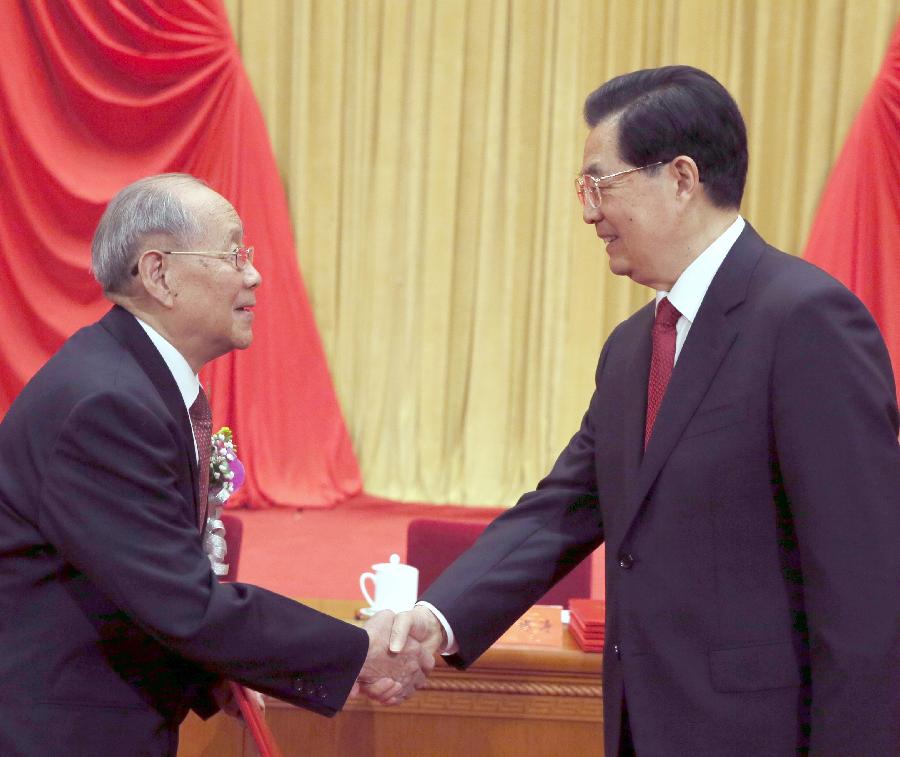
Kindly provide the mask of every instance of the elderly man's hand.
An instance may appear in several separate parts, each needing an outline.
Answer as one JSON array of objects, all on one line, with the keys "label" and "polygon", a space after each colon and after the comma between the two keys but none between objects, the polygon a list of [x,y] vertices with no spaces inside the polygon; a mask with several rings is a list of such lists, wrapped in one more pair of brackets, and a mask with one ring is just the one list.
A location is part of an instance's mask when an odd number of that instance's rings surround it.
[{"label": "elderly man's hand", "polygon": [[402,643],[394,641],[391,634],[395,615],[389,611],[382,611],[373,616],[364,627],[369,635],[369,652],[359,676],[359,690],[371,698],[386,705],[398,704],[411,696],[415,689],[423,686],[427,676],[434,667],[434,650],[423,646],[414,638],[405,639]]},{"label": "elderly man's hand", "polygon": [[[230,716],[238,719],[242,719],[242,713],[238,702],[233,693],[231,682],[227,680],[223,679],[212,688],[211,692],[214,699],[221,711]],[[244,688],[250,701],[254,701],[260,710],[265,710],[265,701],[262,694],[251,689]]]}]

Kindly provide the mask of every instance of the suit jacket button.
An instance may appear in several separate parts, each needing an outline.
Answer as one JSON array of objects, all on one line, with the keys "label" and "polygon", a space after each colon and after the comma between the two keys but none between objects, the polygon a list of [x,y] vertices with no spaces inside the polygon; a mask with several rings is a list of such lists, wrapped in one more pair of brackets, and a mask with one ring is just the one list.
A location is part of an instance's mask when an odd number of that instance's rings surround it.
[{"label": "suit jacket button", "polygon": [[621,568],[625,569],[629,569],[633,566],[634,562],[633,556],[629,553],[620,554],[618,563]]}]

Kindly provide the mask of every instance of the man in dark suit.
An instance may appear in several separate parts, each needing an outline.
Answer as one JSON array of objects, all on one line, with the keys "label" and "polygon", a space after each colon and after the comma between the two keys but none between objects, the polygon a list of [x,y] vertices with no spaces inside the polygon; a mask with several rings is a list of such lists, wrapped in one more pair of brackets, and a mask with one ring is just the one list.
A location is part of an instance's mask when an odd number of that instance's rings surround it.
[{"label": "man in dark suit", "polygon": [[165,175],[142,180],[122,190],[108,206],[93,240],[93,269],[114,307],[101,321],[76,333],[24,388],[0,426],[0,752],[4,757],[68,755],[175,755],[178,726],[191,707],[206,718],[218,709],[227,678],[321,714],[334,715],[359,681],[372,697],[391,704],[405,698],[434,661],[417,643],[393,658],[386,653],[392,614],[381,615],[365,630],[333,619],[284,597],[244,583],[218,584],[201,544],[206,505],[199,486],[209,472],[197,458],[210,446],[208,407],[196,374],[208,360],[250,344],[259,277],[250,248],[242,247],[242,223],[230,203],[199,181],[187,175]]},{"label": "man in dark suit", "polygon": [[431,586],[416,609],[395,619],[393,643],[412,635],[434,649],[443,644],[452,665],[467,666],[571,567],[605,540],[607,621],[603,672],[606,753],[661,757],[784,757],[798,753],[865,757],[900,755],[900,454],[895,386],[886,349],[874,321],[856,297],[823,271],[770,247],[738,214],[747,168],[746,132],[739,110],[725,89],[709,75],[690,67],[674,66],[617,76],[588,97],[584,109],[590,130],[577,188],[585,219],[605,243],[611,270],[657,290],[656,299],[613,330],[599,357],[595,389],[582,424],[545,479],[488,528],[481,539]]}]

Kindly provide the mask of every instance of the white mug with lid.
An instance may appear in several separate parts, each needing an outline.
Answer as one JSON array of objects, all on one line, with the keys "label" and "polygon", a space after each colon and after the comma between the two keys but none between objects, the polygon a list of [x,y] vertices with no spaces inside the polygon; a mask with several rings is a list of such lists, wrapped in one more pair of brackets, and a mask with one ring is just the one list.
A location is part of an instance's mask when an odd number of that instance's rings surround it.
[{"label": "white mug with lid", "polygon": [[[370,606],[372,613],[387,609],[397,612],[411,609],[417,600],[418,580],[418,568],[401,563],[398,554],[392,554],[387,563],[377,563],[372,566],[374,572],[364,572],[359,578],[361,591]],[[371,596],[368,590],[367,583],[371,579],[374,588]]]}]

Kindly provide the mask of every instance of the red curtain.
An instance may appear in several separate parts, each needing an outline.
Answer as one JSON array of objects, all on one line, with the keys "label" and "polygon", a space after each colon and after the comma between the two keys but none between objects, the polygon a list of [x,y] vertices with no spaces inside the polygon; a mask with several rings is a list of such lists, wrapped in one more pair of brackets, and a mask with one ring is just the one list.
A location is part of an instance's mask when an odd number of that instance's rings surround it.
[{"label": "red curtain", "polygon": [[254,346],[244,352],[227,355],[205,368],[202,379],[210,391],[215,424],[232,426],[249,478],[236,500],[254,507],[273,505],[328,506],[361,490],[358,467],[339,408],[297,264],[287,204],[264,125],[220,0],[26,0],[0,3],[0,213],[0,283],[2,287],[0,342],[0,413],[5,411],[23,385],[75,329],[98,318],[109,307],[89,272],[90,236],[107,202],[122,186],[145,175],[181,170],[202,178],[234,204],[245,224],[245,240],[257,247],[258,266],[264,281],[259,293]]},{"label": "red curtain", "polygon": [[868,307],[879,324],[891,354],[895,378],[900,383],[900,22],[894,30],[883,65],[852,126],[843,149],[826,185],[804,254],[805,258],[825,269],[846,284]]}]

